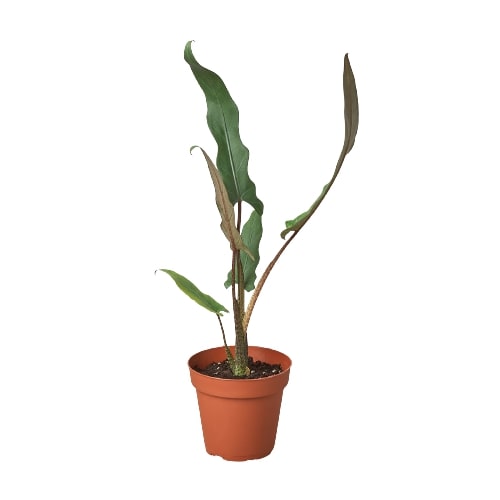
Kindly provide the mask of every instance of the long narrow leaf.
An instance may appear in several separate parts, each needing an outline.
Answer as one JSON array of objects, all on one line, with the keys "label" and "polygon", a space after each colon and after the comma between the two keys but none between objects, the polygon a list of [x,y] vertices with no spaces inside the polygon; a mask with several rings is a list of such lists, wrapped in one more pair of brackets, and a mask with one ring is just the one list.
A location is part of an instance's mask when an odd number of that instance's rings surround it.
[{"label": "long narrow leaf", "polygon": [[240,201],[248,202],[261,216],[263,211],[263,205],[256,195],[256,187],[248,175],[248,167],[249,151],[241,140],[239,130],[239,111],[221,78],[214,72],[200,65],[193,55],[191,41],[186,44],[184,52],[184,59],[189,65],[197,81],[205,95],[207,104],[207,122],[210,130],[218,146],[216,163],[225,184],[230,200],[233,205]]},{"label": "long narrow leaf", "polygon": [[344,58],[344,72],[343,77],[344,99],[345,134],[345,138],[344,147],[346,151],[345,154],[349,153],[354,145],[359,123],[359,107],[356,84],[353,73],[347,53]]},{"label": "long narrow leaf", "polygon": [[[258,264],[260,260],[259,247],[263,232],[261,216],[254,210],[243,227],[241,236],[244,244],[250,251],[254,258],[252,259],[245,253],[241,254],[241,258],[244,280],[244,287],[247,292],[251,291],[255,288],[256,270]],[[232,283],[232,272],[229,271],[227,279],[224,284],[226,288],[230,287]],[[236,281],[238,281],[238,274],[236,271]]]},{"label": "long narrow leaf", "polygon": [[208,295],[203,293],[189,280],[183,276],[171,270],[165,269],[159,269],[169,275],[180,289],[193,300],[206,309],[220,316],[224,312],[230,312],[224,307]]},{"label": "long narrow leaf", "polygon": [[286,229],[281,232],[281,237],[285,238],[288,233],[292,231],[297,231],[303,226],[316,210],[325,197],[335,180],[338,174],[346,156],[351,150],[354,144],[359,122],[359,109],[356,85],[354,75],[348,57],[347,53],[344,58],[343,86],[344,94],[345,137],[343,147],[338,160],[333,176],[329,182],[324,186],[320,195],[306,212],[302,213],[294,219],[285,222]]},{"label": "long narrow leaf", "polygon": [[234,208],[230,201],[224,184],[221,175],[204,149],[198,146],[192,146],[191,151],[198,147],[202,152],[206,160],[215,190],[216,204],[219,210],[221,217],[221,228],[224,234],[230,243],[231,250],[243,250],[252,259],[254,258],[251,252],[244,244],[241,236],[236,227]]}]

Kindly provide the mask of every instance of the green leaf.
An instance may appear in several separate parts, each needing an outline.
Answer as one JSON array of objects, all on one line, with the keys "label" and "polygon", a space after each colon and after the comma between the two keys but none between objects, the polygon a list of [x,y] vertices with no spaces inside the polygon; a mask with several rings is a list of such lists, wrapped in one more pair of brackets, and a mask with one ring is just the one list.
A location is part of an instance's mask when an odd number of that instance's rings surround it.
[{"label": "green leaf", "polygon": [[190,151],[198,147],[202,152],[206,160],[215,190],[216,202],[221,218],[221,229],[229,242],[232,250],[243,250],[252,259],[254,258],[250,250],[245,246],[241,236],[236,227],[234,208],[229,199],[226,189],[219,172],[206,152],[201,147],[193,146]]},{"label": "green leaf", "polygon": [[296,232],[307,222],[323,200],[333,184],[338,174],[346,156],[351,150],[354,144],[359,122],[359,109],[356,85],[354,75],[348,57],[347,53],[344,58],[343,88],[344,94],[344,105],[345,135],[343,147],[341,152],[332,179],[324,186],[320,195],[306,212],[291,220],[285,222],[286,229],[281,232],[281,237],[285,238],[288,233],[292,231]]},{"label": "green leaf", "polygon": [[220,316],[224,312],[229,312],[225,307],[220,304],[211,297],[201,292],[193,283],[183,276],[171,270],[165,269],[159,269],[169,275],[175,282],[180,289],[193,300],[203,307]]},{"label": "green leaf", "polygon": [[[262,224],[262,217],[254,210],[243,227],[241,236],[246,247],[248,247],[254,258],[255,259],[250,259],[247,254],[241,254],[241,260],[243,269],[244,283],[244,287],[247,292],[252,291],[255,287],[256,273],[256,269],[260,259],[259,250],[259,246],[263,231]],[[230,287],[232,283],[232,272],[229,271],[227,279],[224,284],[226,288]],[[236,273],[236,281],[238,281],[238,273]]]},{"label": "green leaf", "polygon": [[184,59],[189,65],[198,83],[205,94],[207,105],[207,122],[210,130],[218,146],[216,163],[225,184],[230,200],[233,205],[240,201],[248,202],[261,216],[263,211],[263,203],[257,198],[255,185],[248,176],[248,166],[249,152],[242,142],[239,133],[239,111],[221,78],[215,73],[200,65],[192,54],[191,41],[186,44],[184,52]]}]

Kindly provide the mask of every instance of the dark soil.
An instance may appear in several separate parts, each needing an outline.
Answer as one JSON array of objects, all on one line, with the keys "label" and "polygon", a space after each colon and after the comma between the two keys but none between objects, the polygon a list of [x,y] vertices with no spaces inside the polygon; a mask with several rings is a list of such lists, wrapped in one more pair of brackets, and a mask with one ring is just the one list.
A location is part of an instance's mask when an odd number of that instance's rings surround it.
[{"label": "dark soil", "polygon": [[260,361],[254,361],[252,357],[249,357],[248,362],[248,366],[250,370],[250,374],[245,377],[235,377],[231,371],[227,360],[219,362],[212,363],[203,369],[196,366],[194,369],[200,373],[217,378],[232,379],[240,378],[247,379],[252,379],[263,378],[278,374],[278,373],[282,372],[282,367],[278,364],[271,364]]}]

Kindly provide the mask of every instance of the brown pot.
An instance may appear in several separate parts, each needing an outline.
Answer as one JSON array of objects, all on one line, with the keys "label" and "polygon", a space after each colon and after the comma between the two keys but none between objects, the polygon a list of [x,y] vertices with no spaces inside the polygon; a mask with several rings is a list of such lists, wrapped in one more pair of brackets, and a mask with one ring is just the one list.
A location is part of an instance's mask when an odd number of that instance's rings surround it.
[{"label": "brown pot", "polygon": [[288,383],[291,361],[289,357],[272,349],[249,346],[249,353],[254,359],[273,364],[281,364],[283,372],[269,377],[257,379],[222,379],[201,374],[195,370],[194,366],[205,367],[214,362],[226,360],[225,348],[221,347],[201,351],[190,358],[188,363],[192,382],[196,389],[206,450],[209,454],[220,456],[226,460],[237,461],[262,458],[270,454],[274,447],[280,411],[283,390]]}]

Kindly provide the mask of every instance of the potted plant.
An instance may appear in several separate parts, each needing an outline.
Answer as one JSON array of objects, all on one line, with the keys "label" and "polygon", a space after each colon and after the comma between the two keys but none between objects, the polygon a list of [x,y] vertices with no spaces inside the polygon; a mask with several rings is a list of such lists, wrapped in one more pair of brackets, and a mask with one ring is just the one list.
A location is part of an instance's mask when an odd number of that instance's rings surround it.
[{"label": "potted plant", "polygon": [[287,385],[291,364],[291,359],[280,351],[249,345],[248,336],[249,323],[256,303],[270,273],[285,250],[296,237],[323,201],[337,177],[346,156],[353,147],[358,126],[358,102],[355,81],[347,53],[344,58],[343,80],[345,133],[344,143],[332,176],[310,208],[285,224],[281,237],[285,240],[258,280],[256,272],[259,261],[259,245],[263,232],[262,226],[263,204],[257,195],[255,186],[248,174],[249,151],[242,142],[239,132],[239,112],[222,79],[215,73],[199,64],[192,53],[192,42],[187,42],[184,51],[184,57],[206,98],[208,126],[217,144],[217,155],[215,163],[204,149],[194,145],[204,156],[215,191],[215,201],[221,217],[220,227],[229,244],[227,277],[224,283],[231,293],[231,309],[234,328],[234,345],[228,345],[221,316],[230,311],[210,296],[202,292],[187,278],[170,269],[160,269],[172,278],[179,288],[197,303],[213,313],[221,331],[223,346],[199,352],[191,357],[188,362],[192,383],[196,387],[206,451],[210,454],[220,456],[228,460],[242,460],[262,458],[270,453],[274,447],[283,389]]}]

